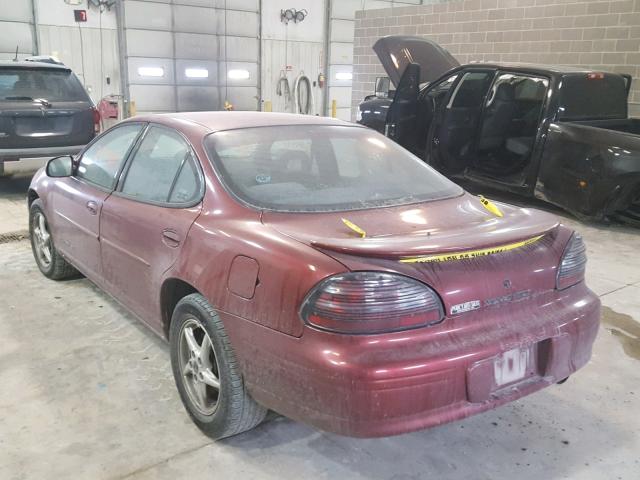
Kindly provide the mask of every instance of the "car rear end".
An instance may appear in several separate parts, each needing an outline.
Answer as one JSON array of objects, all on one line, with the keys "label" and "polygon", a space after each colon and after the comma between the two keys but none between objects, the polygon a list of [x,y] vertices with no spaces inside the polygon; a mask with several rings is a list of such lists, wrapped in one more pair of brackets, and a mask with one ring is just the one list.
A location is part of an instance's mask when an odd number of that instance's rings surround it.
[{"label": "car rear end", "polygon": [[80,82],[70,69],[62,65],[33,62],[1,62],[0,67],[0,165],[26,158],[49,157],[77,153],[94,137],[99,127],[99,117],[93,103]]},{"label": "car rear end", "polygon": [[277,362],[254,378],[250,367],[247,376],[257,399],[286,415],[326,430],[352,436],[368,437],[393,435],[442,424],[496,407],[566,379],[588,362],[599,326],[600,300],[584,283],[585,251],[581,238],[566,227],[558,226],[533,237],[510,243],[512,250],[497,244],[474,257],[474,252],[450,253],[443,260],[404,262],[417,256],[378,256],[321,248],[350,270],[326,279],[309,292],[299,311],[306,328],[298,341],[260,329],[259,337],[246,338],[256,358],[266,358],[255,352],[263,344]]},{"label": "car rear end", "polygon": [[[353,436],[380,436],[397,434],[451,421],[489,409],[565,379],[588,361],[599,324],[600,301],[584,284],[585,248],[580,237],[549,214],[490,201],[470,195],[388,139],[367,129],[349,126],[283,127],[216,133],[208,138],[211,157],[227,188],[248,204],[259,208],[264,237],[303,245],[325,254],[326,265],[297,253],[283,266],[269,266],[269,260],[259,257],[261,278],[310,275],[320,279],[314,286],[281,292],[294,306],[282,310],[282,300],[257,297],[261,310],[300,328],[277,330],[221,312],[250,393],[259,403],[284,415],[330,431]],[[316,167],[301,153],[306,139]]]}]

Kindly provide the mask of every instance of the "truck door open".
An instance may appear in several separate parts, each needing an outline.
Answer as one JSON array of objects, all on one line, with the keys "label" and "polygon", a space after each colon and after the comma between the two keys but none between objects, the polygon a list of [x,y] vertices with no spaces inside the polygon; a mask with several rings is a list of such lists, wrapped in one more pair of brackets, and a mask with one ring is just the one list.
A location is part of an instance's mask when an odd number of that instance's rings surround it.
[{"label": "truck door open", "polygon": [[431,140],[430,162],[449,174],[462,172],[468,165],[474,152],[474,143],[482,109],[485,98],[495,71],[474,71],[463,73],[462,77],[452,89],[447,100],[436,114],[434,127]]},{"label": "truck door open", "polygon": [[411,62],[406,68],[400,80],[392,103],[389,108],[386,120],[385,129],[385,135],[409,150],[414,151],[417,137],[417,127],[418,98],[420,71],[420,66]]}]

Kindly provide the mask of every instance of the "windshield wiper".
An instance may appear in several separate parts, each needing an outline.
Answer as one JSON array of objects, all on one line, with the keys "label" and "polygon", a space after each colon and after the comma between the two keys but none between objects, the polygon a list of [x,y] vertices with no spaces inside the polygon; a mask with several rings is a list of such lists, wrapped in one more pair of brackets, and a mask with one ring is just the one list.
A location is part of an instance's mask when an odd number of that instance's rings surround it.
[{"label": "windshield wiper", "polygon": [[52,105],[47,99],[41,98],[37,98],[35,99],[29,96],[8,96],[3,98],[6,100],[10,100],[29,101],[38,102],[42,104],[43,106],[47,107],[51,107]]},{"label": "windshield wiper", "polygon": [[8,96],[3,98],[6,100],[18,100],[33,101],[35,100],[31,97],[27,96]]}]

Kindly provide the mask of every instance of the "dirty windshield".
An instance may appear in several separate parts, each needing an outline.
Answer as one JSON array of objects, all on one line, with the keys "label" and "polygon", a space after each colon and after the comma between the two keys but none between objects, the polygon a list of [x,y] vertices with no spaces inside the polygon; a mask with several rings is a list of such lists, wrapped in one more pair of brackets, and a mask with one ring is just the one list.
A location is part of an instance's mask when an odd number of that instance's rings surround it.
[{"label": "dirty windshield", "polygon": [[207,138],[206,143],[209,154],[228,189],[242,201],[259,208],[280,211],[339,211],[401,205],[447,198],[461,194],[462,189],[438,173],[408,151],[373,131],[359,127],[318,125],[298,125],[294,126],[260,127],[217,132]]}]

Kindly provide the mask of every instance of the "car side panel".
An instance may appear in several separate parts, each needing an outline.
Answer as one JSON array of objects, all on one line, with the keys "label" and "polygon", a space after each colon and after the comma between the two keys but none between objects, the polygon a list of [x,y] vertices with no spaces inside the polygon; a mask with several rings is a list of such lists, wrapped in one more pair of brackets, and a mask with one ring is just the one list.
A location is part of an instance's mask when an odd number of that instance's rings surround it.
[{"label": "car side panel", "polygon": [[576,123],[557,122],[550,125],[541,163],[535,193],[537,197],[558,205],[579,216],[599,219],[628,207],[640,185],[640,137]]},{"label": "car side panel", "polygon": [[157,296],[164,272],[171,267],[178,257],[191,226],[201,211],[201,204],[191,208],[172,208],[139,202],[114,193],[104,204],[100,221],[101,237],[101,256],[104,282],[110,292],[135,313],[150,323],[155,330],[161,329],[161,318]]},{"label": "car side panel", "polygon": [[[345,271],[345,267],[334,259],[299,242],[284,236],[261,223],[259,213],[243,209],[244,219],[239,218],[243,213],[221,212],[220,208],[208,212],[206,208],[190,230],[187,240],[176,265],[166,274],[164,278],[178,278],[192,285],[205,296],[218,311],[228,313],[290,336],[301,336],[304,324],[297,314],[300,304],[310,289],[318,282],[329,275]],[[253,295],[249,298],[233,286],[234,278],[230,275],[231,265],[238,255],[247,257],[255,261],[258,273]]]}]

